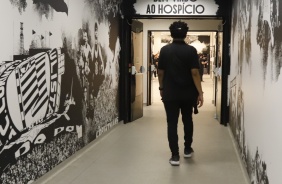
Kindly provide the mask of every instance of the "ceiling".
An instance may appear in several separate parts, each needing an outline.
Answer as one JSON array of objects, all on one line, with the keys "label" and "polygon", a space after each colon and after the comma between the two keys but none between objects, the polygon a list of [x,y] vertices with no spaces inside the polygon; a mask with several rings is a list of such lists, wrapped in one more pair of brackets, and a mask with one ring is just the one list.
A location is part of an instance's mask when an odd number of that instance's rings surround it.
[{"label": "ceiling", "polygon": [[[160,31],[162,32],[158,31],[152,32],[152,35],[155,36],[170,36],[170,32],[168,31]],[[210,36],[212,32],[208,32],[204,31],[206,32],[202,31],[204,32],[188,32],[188,35],[197,35],[206,36]]]}]

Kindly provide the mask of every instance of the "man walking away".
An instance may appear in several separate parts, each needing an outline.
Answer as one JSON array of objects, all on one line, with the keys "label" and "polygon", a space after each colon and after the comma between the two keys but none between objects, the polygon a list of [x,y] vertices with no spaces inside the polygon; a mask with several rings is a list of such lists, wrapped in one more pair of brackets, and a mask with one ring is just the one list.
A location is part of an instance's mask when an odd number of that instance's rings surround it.
[{"label": "man walking away", "polygon": [[182,120],[184,127],[184,157],[188,158],[192,156],[193,150],[191,146],[193,139],[193,122],[192,118],[193,106],[196,100],[199,108],[203,105],[203,93],[201,83],[201,78],[199,72],[199,60],[197,52],[195,48],[185,43],[184,40],[189,28],[185,22],[177,21],[171,24],[169,27],[173,42],[161,48],[159,59],[158,74],[160,94],[165,108],[167,120],[167,130],[169,146],[172,154],[169,163],[176,166],[180,164],[179,159],[178,132],[177,134],[178,118],[181,111],[182,116]]}]

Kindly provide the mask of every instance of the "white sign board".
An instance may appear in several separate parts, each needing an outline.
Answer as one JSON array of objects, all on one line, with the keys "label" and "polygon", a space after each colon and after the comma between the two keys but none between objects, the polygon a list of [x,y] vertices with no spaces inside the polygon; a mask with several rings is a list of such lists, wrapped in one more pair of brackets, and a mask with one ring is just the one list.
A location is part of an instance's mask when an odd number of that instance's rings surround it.
[{"label": "white sign board", "polygon": [[218,9],[218,5],[215,2],[215,0],[136,0],[134,7],[136,11],[136,15],[153,15],[151,16],[158,15],[173,15],[177,16],[181,15],[194,16],[215,16]]}]

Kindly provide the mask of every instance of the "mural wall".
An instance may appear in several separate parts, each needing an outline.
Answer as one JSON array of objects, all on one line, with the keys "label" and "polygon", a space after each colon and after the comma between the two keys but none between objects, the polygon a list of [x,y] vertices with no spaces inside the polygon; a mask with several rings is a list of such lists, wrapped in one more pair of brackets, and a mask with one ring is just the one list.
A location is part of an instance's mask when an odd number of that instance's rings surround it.
[{"label": "mural wall", "polygon": [[0,145],[0,183],[31,183],[49,171],[64,160],[111,128],[118,123],[118,92],[120,47],[119,32],[120,6],[121,0],[107,0],[101,1],[87,0],[4,0],[0,2],[0,20],[1,24],[0,37]]},{"label": "mural wall", "polygon": [[235,138],[239,146],[242,158],[246,166],[252,184],[262,183],[266,184],[270,183],[272,184],[281,183],[282,153],[282,146],[281,142],[282,138],[281,129],[282,131],[281,116],[281,104],[282,80],[281,76],[282,58],[281,50],[282,42],[282,28],[281,21],[282,3],[278,0],[260,0],[256,1],[248,0],[236,0],[233,2],[232,23],[231,48],[231,73],[229,77],[229,95],[230,117],[230,124]]}]

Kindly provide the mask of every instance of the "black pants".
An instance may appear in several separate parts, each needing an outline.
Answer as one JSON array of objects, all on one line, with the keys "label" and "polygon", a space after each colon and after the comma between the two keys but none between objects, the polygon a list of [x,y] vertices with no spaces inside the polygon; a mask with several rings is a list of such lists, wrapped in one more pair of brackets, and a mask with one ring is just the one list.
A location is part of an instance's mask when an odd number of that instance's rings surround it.
[{"label": "black pants", "polygon": [[172,153],[172,155],[179,155],[178,136],[178,120],[180,112],[181,111],[182,116],[182,120],[184,127],[184,145],[186,149],[190,148],[193,141],[193,124],[192,115],[193,105],[192,101],[165,101],[164,104],[166,112],[167,118],[167,130],[169,146]]}]

